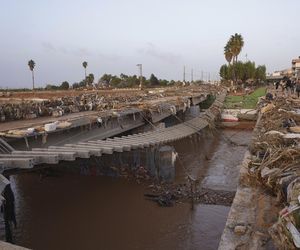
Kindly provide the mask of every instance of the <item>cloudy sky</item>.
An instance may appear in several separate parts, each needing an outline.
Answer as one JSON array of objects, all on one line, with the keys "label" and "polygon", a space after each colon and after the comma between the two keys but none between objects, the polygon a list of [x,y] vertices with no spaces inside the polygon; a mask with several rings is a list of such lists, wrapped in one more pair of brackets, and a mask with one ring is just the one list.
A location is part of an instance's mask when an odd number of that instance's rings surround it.
[{"label": "cloudy sky", "polygon": [[236,32],[243,34],[245,45],[239,59],[246,60],[246,53],[249,59],[266,65],[268,72],[279,69],[290,67],[291,59],[300,56],[300,34],[298,24],[300,0],[138,0],[10,0],[1,2],[0,13],[0,87],[31,87],[31,75],[27,65],[29,59],[36,61],[36,85],[58,84],[65,80],[71,83],[82,80],[85,74],[81,62],[88,61],[88,72],[94,73],[96,80],[104,73],[119,74],[138,74],[137,63],[143,63],[144,75],[149,76],[152,72],[160,78],[173,79],[182,79],[184,65],[186,65],[187,77],[189,81],[191,68],[194,68],[194,78],[201,78],[201,71],[210,72],[211,78],[215,77],[221,64],[225,63],[223,48],[229,37]]}]

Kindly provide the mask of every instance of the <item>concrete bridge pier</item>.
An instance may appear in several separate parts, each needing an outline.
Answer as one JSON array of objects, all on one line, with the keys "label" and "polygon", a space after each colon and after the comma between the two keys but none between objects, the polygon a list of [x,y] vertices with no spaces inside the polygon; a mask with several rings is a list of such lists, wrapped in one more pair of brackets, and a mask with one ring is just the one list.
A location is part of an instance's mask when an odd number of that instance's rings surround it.
[{"label": "concrete bridge pier", "polygon": [[[157,180],[172,181],[175,177],[175,165],[176,155],[174,147],[170,146],[153,146],[148,148],[140,149],[136,149],[132,151],[124,153],[119,153],[123,159],[123,163],[124,162],[130,163],[129,164],[130,169],[134,171],[138,171],[138,168],[142,167],[147,170],[150,176],[159,179]],[[118,165],[121,166],[123,165]]]},{"label": "concrete bridge pier", "polygon": [[196,106],[191,106],[189,110],[189,115],[191,115],[193,117],[198,117],[200,113],[200,106],[198,105],[194,105]]},{"label": "concrete bridge pier", "polygon": [[175,151],[174,147],[170,146],[163,146],[158,149],[157,156],[157,165],[156,163],[157,169],[157,175],[160,180],[169,181],[173,181],[175,178],[175,162],[177,157],[177,153]]}]

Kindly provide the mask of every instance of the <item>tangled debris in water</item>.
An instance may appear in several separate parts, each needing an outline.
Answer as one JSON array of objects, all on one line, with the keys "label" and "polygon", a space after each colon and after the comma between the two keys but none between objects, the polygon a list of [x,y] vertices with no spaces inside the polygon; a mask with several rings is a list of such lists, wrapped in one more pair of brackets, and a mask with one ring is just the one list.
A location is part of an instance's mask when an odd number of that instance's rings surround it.
[{"label": "tangled debris in water", "polygon": [[191,189],[190,184],[167,184],[157,185],[153,184],[148,187],[150,192],[145,194],[145,198],[152,201],[157,202],[160,206],[164,206],[168,207],[173,206],[177,203],[186,202],[203,203],[201,204],[219,205],[229,206],[231,205],[235,195],[235,192],[216,190],[208,189],[204,188],[200,188],[196,190]]}]

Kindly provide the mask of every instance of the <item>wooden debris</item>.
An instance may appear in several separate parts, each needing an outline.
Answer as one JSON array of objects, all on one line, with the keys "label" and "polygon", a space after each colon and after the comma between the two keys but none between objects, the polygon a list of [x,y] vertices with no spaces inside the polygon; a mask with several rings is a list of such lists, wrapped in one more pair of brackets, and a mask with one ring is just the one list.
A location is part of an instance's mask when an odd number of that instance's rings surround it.
[{"label": "wooden debris", "polygon": [[278,222],[272,226],[269,230],[270,235],[279,249],[296,249],[300,243],[300,234],[298,231],[300,228],[300,172],[300,146],[299,142],[300,122],[300,115],[298,111],[298,106],[294,105],[293,101],[289,99],[277,98],[273,103],[269,103],[265,106],[261,108],[262,117],[254,139],[250,148],[253,156],[248,166],[248,173],[254,183],[258,183],[277,196],[284,212],[279,215]]}]

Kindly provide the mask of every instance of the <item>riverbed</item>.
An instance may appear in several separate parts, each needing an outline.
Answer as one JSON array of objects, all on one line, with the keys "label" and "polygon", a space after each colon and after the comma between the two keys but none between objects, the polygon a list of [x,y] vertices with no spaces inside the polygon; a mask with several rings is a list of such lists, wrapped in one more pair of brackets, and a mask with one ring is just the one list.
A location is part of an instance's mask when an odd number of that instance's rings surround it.
[{"label": "riverbed", "polygon": [[[179,203],[172,207],[160,207],[155,203],[144,198],[148,183],[139,184],[132,180],[102,176],[88,176],[66,173],[57,177],[49,177],[41,179],[37,173],[23,173],[11,177],[12,186],[16,201],[16,215],[19,226],[14,231],[15,244],[35,249],[126,249],[165,249],[217,249],[230,207],[225,206],[197,204],[192,211],[190,203]],[[197,138],[182,140],[173,144],[180,158],[176,161],[175,183],[181,183],[185,181],[187,173],[192,175],[201,180],[201,186],[212,189],[234,191],[236,187],[238,178],[238,166],[241,162],[251,137],[251,130],[247,129],[234,130],[230,129],[225,129],[213,134],[207,131]],[[1,238],[4,239],[3,223],[1,223]]]}]

